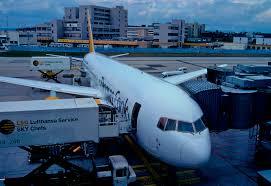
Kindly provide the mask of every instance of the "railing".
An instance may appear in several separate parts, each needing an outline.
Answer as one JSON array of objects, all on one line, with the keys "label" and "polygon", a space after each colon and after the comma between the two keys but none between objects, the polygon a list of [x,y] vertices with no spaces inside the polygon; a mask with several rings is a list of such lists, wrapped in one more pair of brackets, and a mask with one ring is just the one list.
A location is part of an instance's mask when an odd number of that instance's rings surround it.
[{"label": "railing", "polygon": [[121,134],[128,133],[131,129],[131,124],[130,120],[125,117],[121,114],[112,114],[112,112],[110,111],[106,111],[104,112],[100,112],[99,115],[99,136],[100,138],[109,137],[116,137],[120,135]]},{"label": "railing", "polygon": [[102,111],[104,112],[99,112],[99,121],[100,123],[107,122],[114,122],[115,120],[115,114],[112,113],[112,111]]},{"label": "railing", "polygon": [[115,120],[115,114],[114,114],[110,111],[107,111],[103,112],[99,112],[99,136],[100,138],[111,137],[118,137],[119,135],[119,125]]},{"label": "railing", "polygon": [[[94,40],[94,44],[97,45],[130,45],[134,46],[141,45],[145,44],[147,42],[141,41],[120,41],[104,40]],[[63,39],[58,39],[58,42],[63,43],[73,43],[88,44],[89,42],[89,40],[79,40]]]},{"label": "railing", "polygon": [[[101,48],[97,47],[95,50],[98,52],[111,53],[168,53],[189,54],[247,54],[252,55],[250,54],[261,55],[266,54],[270,55],[271,54],[271,50],[226,50],[220,49],[198,48]],[[56,47],[34,46],[27,46],[9,45],[8,47],[9,51],[22,51],[43,52],[79,52],[86,53],[88,52],[88,48],[83,47],[79,48],[75,47]]]}]

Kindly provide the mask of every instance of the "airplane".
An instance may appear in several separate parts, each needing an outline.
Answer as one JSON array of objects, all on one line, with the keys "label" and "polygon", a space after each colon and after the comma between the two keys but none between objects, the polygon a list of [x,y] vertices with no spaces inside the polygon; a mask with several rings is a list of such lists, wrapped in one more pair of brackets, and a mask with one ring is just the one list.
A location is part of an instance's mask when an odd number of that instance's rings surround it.
[{"label": "airplane", "polygon": [[211,146],[209,130],[202,121],[203,113],[199,105],[183,90],[178,85],[184,82],[201,76],[207,73],[207,69],[203,69],[195,71],[168,77],[161,79],[117,61],[114,58],[122,55],[107,57],[96,52],[94,48],[92,32],[90,21],[90,17],[88,14],[89,46],[89,53],[82,58],[71,58],[82,62],[83,67],[95,83],[90,87],[77,86],[15,78],[0,76],[0,82],[2,82],[59,92],[104,99],[111,95],[117,94],[124,101],[126,101],[127,111],[131,117],[131,124],[135,129],[136,141],[144,150],[163,162],[174,167],[193,168],[198,168],[205,164],[209,161],[211,153]]}]

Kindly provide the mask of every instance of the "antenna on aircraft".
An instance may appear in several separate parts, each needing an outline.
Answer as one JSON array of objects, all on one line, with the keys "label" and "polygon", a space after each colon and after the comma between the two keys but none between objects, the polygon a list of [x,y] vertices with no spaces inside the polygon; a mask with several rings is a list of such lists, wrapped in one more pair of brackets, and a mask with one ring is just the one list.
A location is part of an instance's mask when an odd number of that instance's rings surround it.
[{"label": "antenna on aircraft", "polygon": [[87,12],[88,21],[88,25],[89,37],[89,53],[94,53],[95,52],[94,45],[93,36],[91,24],[90,13],[89,9]]}]

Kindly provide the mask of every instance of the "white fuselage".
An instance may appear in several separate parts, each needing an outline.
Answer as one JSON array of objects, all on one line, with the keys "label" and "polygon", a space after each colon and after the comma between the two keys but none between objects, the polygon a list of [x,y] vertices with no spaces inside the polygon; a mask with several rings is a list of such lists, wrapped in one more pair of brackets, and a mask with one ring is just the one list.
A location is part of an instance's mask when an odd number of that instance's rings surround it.
[{"label": "white fuselage", "polygon": [[198,167],[209,161],[211,149],[209,131],[207,128],[200,132],[188,133],[190,132],[168,131],[162,130],[157,127],[158,122],[161,117],[164,117],[189,123],[193,123],[202,117],[203,113],[197,103],[185,92],[180,88],[143,72],[139,70],[120,63],[112,59],[96,53],[90,53],[85,56],[84,61],[85,68],[95,76],[96,82],[105,84],[110,89],[111,93],[116,94],[125,102],[127,100],[128,111],[131,116],[135,102],[141,105],[137,120],[137,139],[140,146],[157,158],[171,165],[178,167]]}]

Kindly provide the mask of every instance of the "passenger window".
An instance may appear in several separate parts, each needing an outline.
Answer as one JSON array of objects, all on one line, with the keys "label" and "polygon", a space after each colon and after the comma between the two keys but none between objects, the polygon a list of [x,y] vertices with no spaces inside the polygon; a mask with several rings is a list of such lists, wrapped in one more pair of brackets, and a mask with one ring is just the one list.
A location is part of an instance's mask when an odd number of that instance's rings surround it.
[{"label": "passenger window", "polygon": [[196,121],[195,120],[194,124],[196,132],[200,132],[204,130],[206,128],[202,120],[200,119]]},{"label": "passenger window", "polygon": [[193,123],[182,122],[184,121],[178,121],[178,131],[181,132],[188,132],[193,133],[194,131],[192,124]]},{"label": "passenger window", "polygon": [[163,117],[162,116],[159,120],[158,124],[157,125],[158,128],[162,130],[164,130],[167,119]]},{"label": "passenger window", "polygon": [[176,120],[168,119],[167,124],[165,130],[168,131],[176,131]]}]

